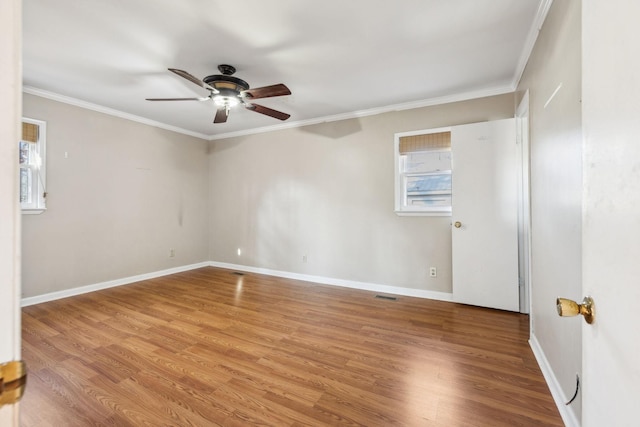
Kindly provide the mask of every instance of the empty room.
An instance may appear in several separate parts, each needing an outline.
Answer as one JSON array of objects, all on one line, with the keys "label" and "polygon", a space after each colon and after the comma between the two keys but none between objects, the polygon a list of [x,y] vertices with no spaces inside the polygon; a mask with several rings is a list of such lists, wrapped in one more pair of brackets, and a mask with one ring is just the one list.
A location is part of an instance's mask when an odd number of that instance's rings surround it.
[{"label": "empty room", "polygon": [[0,323],[0,426],[343,426],[633,426],[640,384],[638,328],[631,316],[640,294],[635,273],[640,229],[640,148],[637,143],[640,85],[637,79],[640,35],[634,20],[640,8],[622,1],[482,0],[370,2],[204,1],[7,0],[0,8],[2,43],[0,258]]}]

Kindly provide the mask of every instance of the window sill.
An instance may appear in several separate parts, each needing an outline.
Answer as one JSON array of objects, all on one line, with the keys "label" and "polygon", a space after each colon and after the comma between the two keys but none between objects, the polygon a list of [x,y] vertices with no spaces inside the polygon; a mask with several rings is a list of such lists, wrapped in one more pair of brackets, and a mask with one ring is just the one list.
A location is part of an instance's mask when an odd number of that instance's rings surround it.
[{"label": "window sill", "polygon": [[451,210],[447,210],[437,211],[433,210],[427,211],[422,211],[396,210],[395,213],[399,216],[434,216],[451,217],[452,215]]},{"label": "window sill", "polygon": [[40,208],[38,209],[23,209],[21,210],[21,214],[26,215],[34,215],[41,214],[46,211],[46,208]]}]

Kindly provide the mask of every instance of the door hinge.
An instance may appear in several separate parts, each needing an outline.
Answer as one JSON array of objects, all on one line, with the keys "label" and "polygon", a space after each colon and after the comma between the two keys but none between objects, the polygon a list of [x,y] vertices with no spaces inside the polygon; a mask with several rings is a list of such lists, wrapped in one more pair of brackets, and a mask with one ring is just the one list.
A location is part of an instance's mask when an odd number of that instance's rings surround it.
[{"label": "door hinge", "polygon": [[22,361],[13,361],[1,364],[0,365],[0,407],[7,404],[13,404],[19,401],[23,395],[26,385],[26,379],[27,375],[26,364]]}]

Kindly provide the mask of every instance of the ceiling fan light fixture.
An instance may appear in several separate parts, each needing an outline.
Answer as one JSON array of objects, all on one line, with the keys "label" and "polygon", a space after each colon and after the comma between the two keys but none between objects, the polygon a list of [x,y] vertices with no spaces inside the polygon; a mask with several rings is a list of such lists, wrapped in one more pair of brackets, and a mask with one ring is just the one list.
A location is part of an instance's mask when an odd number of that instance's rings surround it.
[{"label": "ceiling fan light fixture", "polygon": [[221,107],[233,107],[237,106],[240,102],[238,98],[235,96],[231,96],[217,95],[213,97],[213,100],[216,106]]},{"label": "ceiling fan light fixture", "polygon": [[287,120],[291,115],[252,102],[247,104],[246,99],[250,100],[280,96],[291,95],[291,91],[282,83],[251,89],[247,82],[231,75],[237,70],[232,66],[224,64],[217,66],[222,75],[210,75],[201,80],[184,70],[169,68],[171,72],[209,91],[209,96],[205,97],[179,98],[146,98],[150,101],[207,101],[212,100],[217,108],[213,123],[226,123],[230,110],[240,104],[248,110],[281,120]]}]

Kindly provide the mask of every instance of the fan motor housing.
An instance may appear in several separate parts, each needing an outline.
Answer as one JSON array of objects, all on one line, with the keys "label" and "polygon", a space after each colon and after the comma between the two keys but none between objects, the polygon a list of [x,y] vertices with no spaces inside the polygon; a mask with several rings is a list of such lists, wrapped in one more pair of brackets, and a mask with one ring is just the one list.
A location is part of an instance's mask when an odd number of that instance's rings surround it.
[{"label": "fan motor housing", "polygon": [[242,91],[249,89],[249,84],[245,81],[236,77],[228,75],[211,75],[204,78],[203,81],[207,84],[213,87],[219,91],[223,95],[229,96],[230,95],[238,95]]}]

